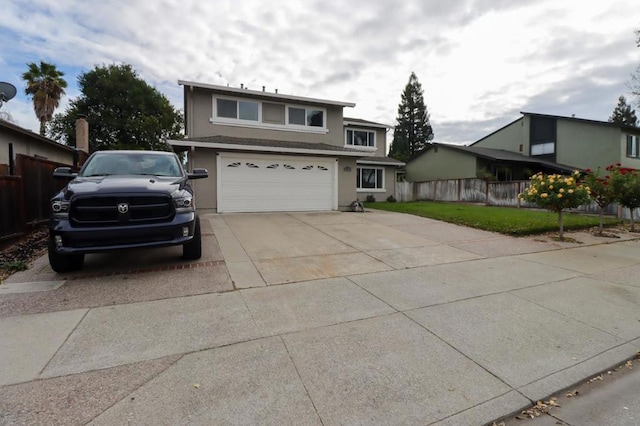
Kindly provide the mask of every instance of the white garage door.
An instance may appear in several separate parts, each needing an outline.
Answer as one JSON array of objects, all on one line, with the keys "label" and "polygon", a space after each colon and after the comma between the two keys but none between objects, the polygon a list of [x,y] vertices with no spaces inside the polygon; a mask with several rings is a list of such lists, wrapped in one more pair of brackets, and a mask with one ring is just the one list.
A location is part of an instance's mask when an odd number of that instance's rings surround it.
[{"label": "white garage door", "polygon": [[217,170],[217,196],[218,212],[252,212],[337,210],[337,162],[335,158],[220,153],[218,157]]}]

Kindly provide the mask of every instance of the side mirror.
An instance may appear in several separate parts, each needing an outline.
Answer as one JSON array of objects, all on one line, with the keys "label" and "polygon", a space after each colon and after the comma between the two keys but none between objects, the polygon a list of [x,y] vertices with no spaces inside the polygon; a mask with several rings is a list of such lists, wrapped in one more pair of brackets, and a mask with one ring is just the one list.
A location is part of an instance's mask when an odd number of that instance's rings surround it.
[{"label": "side mirror", "polygon": [[70,179],[74,179],[77,175],[77,173],[73,173],[71,167],[59,167],[55,169],[53,173],[53,177],[57,178]]},{"label": "side mirror", "polygon": [[189,179],[197,179],[206,178],[208,177],[208,173],[207,169],[200,168],[196,168],[195,170],[194,168],[192,173],[187,173],[188,180]]}]

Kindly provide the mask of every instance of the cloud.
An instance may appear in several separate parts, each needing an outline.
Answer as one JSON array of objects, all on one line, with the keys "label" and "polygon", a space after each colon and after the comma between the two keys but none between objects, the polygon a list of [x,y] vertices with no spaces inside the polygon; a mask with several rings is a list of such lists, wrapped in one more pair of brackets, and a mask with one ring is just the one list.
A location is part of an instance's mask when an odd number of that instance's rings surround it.
[{"label": "cloud", "polygon": [[[445,142],[470,142],[518,117],[519,110],[530,109],[543,113],[568,112],[605,120],[619,95],[629,91],[625,84],[640,61],[633,31],[639,25],[633,14],[619,12],[635,9],[632,0],[614,0],[610,2],[482,0],[420,1],[319,0],[303,4],[281,0],[266,2],[256,0],[203,2],[194,0],[164,0],[160,3],[135,0],[124,3],[114,0],[63,2],[55,0],[15,0],[2,6],[4,19],[0,25],[0,42],[6,48],[0,60],[3,80],[22,86],[20,76],[28,62],[44,59],[66,71],[70,85],[65,104],[78,93],[73,83],[77,74],[100,64],[131,63],[144,79],[167,96],[175,106],[182,109],[182,90],[176,83],[180,79],[235,86],[242,84],[259,90],[264,85],[269,91],[355,102],[358,106],[344,113],[393,125],[401,92],[413,70],[422,82],[437,140]],[[22,125],[38,129],[28,100],[22,93],[9,105]]]}]

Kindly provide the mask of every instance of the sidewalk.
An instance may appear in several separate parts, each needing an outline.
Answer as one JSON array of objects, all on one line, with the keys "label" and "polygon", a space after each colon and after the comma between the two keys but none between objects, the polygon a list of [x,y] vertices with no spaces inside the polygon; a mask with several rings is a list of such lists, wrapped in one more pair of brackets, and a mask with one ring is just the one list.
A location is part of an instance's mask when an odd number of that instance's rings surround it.
[{"label": "sidewalk", "polygon": [[0,291],[0,423],[145,424],[484,424],[518,410],[633,356],[640,348],[640,240],[600,240],[585,234],[576,235],[584,244],[557,243],[539,238],[516,239],[406,215],[378,212],[363,214],[210,215],[202,222],[208,247],[199,266],[127,272],[108,270],[109,259],[77,275],[62,277],[49,272],[44,262],[10,280],[14,289],[40,285],[48,290],[35,293],[4,293]]}]

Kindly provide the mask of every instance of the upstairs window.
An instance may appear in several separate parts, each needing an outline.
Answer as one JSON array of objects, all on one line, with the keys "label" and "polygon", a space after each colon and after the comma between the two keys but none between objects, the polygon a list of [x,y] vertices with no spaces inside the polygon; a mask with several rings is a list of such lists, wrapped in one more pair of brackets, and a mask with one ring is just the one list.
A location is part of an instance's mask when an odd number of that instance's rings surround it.
[{"label": "upstairs window", "polygon": [[376,147],[375,138],[375,132],[371,131],[351,129],[346,129],[346,145],[351,146]]},{"label": "upstairs window", "polygon": [[294,107],[288,107],[288,124],[295,125],[303,126],[320,127],[324,127],[324,110],[313,109]]},{"label": "upstairs window", "polygon": [[216,98],[216,105],[217,117],[222,118],[246,120],[258,122],[259,118],[259,104],[256,102],[232,100],[230,99]]},{"label": "upstairs window", "polygon": [[534,156],[550,154],[553,154],[555,151],[555,143],[553,142],[548,142],[544,143],[540,143],[533,145],[532,143],[531,148],[531,155]]},{"label": "upstairs window", "polygon": [[640,136],[627,135],[627,144],[626,153],[627,157],[638,158],[640,157]]}]

